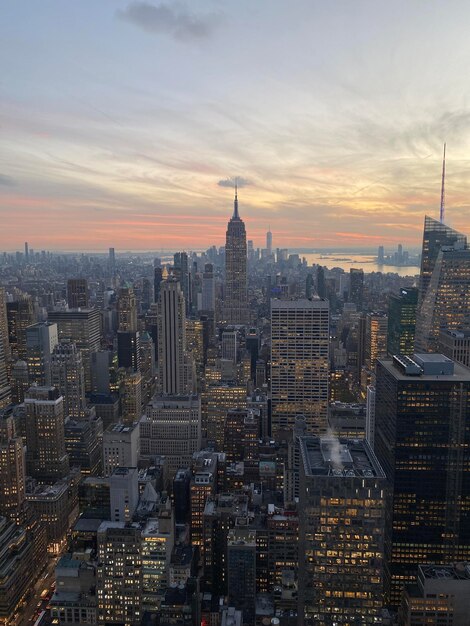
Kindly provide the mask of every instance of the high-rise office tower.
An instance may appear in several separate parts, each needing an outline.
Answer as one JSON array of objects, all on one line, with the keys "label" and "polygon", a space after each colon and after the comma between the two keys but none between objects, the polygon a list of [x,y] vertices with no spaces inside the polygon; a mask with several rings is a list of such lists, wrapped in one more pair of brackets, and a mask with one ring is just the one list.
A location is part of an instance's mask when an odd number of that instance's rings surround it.
[{"label": "high-rise office tower", "polygon": [[16,435],[13,413],[10,409],[9,411],[0,412],[0,515],[4,516],[11,520],[17,520],[21,510],[25,501],[25,482],[26,474],[24,444],[22,438]]},{"label": "high-rise office tower", "polygon": [[159,299],[160,290],[160,286],[163,279],[163,268],[159,265],[154,268],[154,303],[158,303]]},{"label": "high-rise office tower", "polygon": [[41,386],[47,386],[51,385],[51,359],[53,351],[58,343],[58,328],[56,323],[48,322],[41,322],[27,327],[26,332],[27,364],[30,384],[36,383]]},{"label": "high-rise office tower", "polygon": [[138,425],[126,425],[119,423],[117,424],[112,424],[103,432],[103,470],[104,476],[110,476],[116,467],[136,467],[138,463],[140,454],[140,431]]},{"label": "high-rise office tower", "polygon": [[419,285],[418,308],[420,308],[424,300],[434,269],[440,250],[448,247],[452,248],[463,249],[467,247],[467,239],[465,235],[428,216],[425,216],[421,262],[421,268]]},{"label": "high-rise office tower", "polygon": [[115,251],[114,247],[110,247],[109,249],[108,260],[108,269],[110,276],[114,276],[116,272]]},{"label": "high-rise office tower", "polygon": [[49,321],[57,323],[59,334],[59,340],[68,339],[74,342],[82,354],[83,363],[85,374],[85,387],[87,393],[92,391],[91,360],[91,354],[99,350],[101,341],[101,319],[100,312],[96,309],[74,309],[76,310],[56,311],[51,311],[48,315]]},{"label": "high-rise office tower", "polygon": [[84,370],[81,353],[73,342],[64,340],[59,343],[54,349],[51,358],[51,385],[57,388],[64,401],[64,415],[67,417],[79,418],[84,416],[86,407]]},{"label": "high-rise office tower", "polygon": [[141,415],[142,409],[142,376],[140,371],[136,371],[128,370],[120,370],[121,381],[120,382],[119,394],[121,403],[121,414],[123,423],[131,425],[138,421]]},{"label": "high-rise office tower", "polygon": [[350,273],[349,301],[356,304],[358,311],[362,309],[364,302],[364,272],[362,269],[352,268],[351,267]]},{"label": "high-rise office tower", "polygon": [[186,338],[185,303],[179,280],[170,277],[161,284],[158,319],[158,347],[159,393],[164,394],[170,394],[183,395],[191,392],[194,384],[193,375],[191,364],[192,360],[186,353]]},{"label": "high-rise office tower", "polygon": [[270,230],[271,229],[269,229],[266,235],[266,248],[268,256],[271,256],[272,252],[272,234]]},{"label": "high-rise office tower", "polygon": [[42,482],[53,482],[66,476],[69,471],[69,461],[65,446],[64,423],[64,413],[63,398],[59,394],[58,390],[52,387],[37,387],[29,388],[25,399],[26,415],[26,441],[27,451],[26,460],[29,474]]},{"label": "high-rise office tower", "polygon": [[385,593],[386,601],[398,606],[403,585],[415,582],[418,564],[449,563],[470,559],[470,484],[467,478],[470,459],[470,373],[468,369],[453,362],[443,355],[431,354],[415,355],[378,360],[377,369],[375,414],[375,452],[387,476],[392,492],[385,536]]},{"label": "high-rise office tower", "polygon": [[174,254],[174,265],[173,274],[180,282],[182,291],[185,301],[185,313],[188,314],[191,308],[190,285],[190,277],[188,257],[187,252],[178,252]]},{"label": "high-rise office tower", "polygon": [[386,477],[367,441],[330,438],[300,437],[301,458],[300,474],[299,523],[299,589],[298,624],[332,626],[343,624],[362,626],[377,623],[381,620],[382,599]]},{"label": "high-rise office tower", "polygon": [[237,191],[235,188],[234,210],[233,215],[228,224],[226,234],[225,257],[225,281],[224,304],[224,320],[229,324],[248,324],[249,318],[247,288],[247,253],[246,234],[244,222],[239,216]]},{"label": "high-rise office tower", "polygon": [[227,329],[222,332],[222,358],[229,360],[235,363],[237,362],[238,340],[238,334],[236,330],[232,329]]},{"label": "high-rise office tower", "polygon": [[199,396],[192,396],[160,397],[156,396],[147,406],[146,411],[140,422],[141,456],[151,460],[157,455],[164,455],[168,461],[169,475],[172,480],[178,469],[190,466],[193,454],[201,448],[201,405]]},{"label": "high-rise office tower", "polygon": [[389,298],[387,340],[387,351],[389,355],[401,354],[410,355],[414,352],[414,344],[418,295],[418,289],[411,287],[409,288],[400,288],[399,294],[391,294]]},{"label": "high-rise office tower", "polygon": [[415,341],[415,350],[422,352],[431,352],[437,350],[440,331],[444,329],[457,330],[470,326],[470,250],[446,247],[439,250],[428,286],[417,315]]},{"label": "high-rise office tower", "polygon": [[271,300],[271,383],[272,405],[272,432],[275,437],[279,431],[292,428],[296,415],[301,414],[305,416],[307,428],[311,433],[321,433],[327,430],[327,420],[329,369],[328,353],[329,347],[329,301],[318,299],[301,299],[293,301]]},{"label": "high-rise office tower", "polygon": [[7,362],[4,349],[3,342],[3,337],[0,333],[0,409],[4,408],[11,402],[12,398],[12,391],[8,380],[7,367]]},{"label": "high-rise office tower", "polygon": [[229,531],[227,543],[227,582],[229,605],[243,611],[243,624],[254,624],[256,601],[256,531],[243,528],[234,528]]},{"label": "high-rise office tower", "polygon": [[34,312],[32,298],[26,294],[22,294],[17,300],[7,303],[7,314],[9,338],[9,342],[12,353],[22,360],[26,360],[26,328],[34,323]]},{"label": "high-rise office tower", "polygon": [[438,347],[440,352],[451,359],[467,367],[470,367],[470,329],[464,329],[454,331],[446,330],[442,330],[439,335],[439,342]]},{"label": "high-rise office tower", "polygon": [[217,450],[223,450],[224,440],[224,432],[226,415],[229,410],[239,408],[246,409],[247,403],[247,392],[246,385],[239,385],[235,383],[225,383],[219,382],[207,386],[202,395],[203,413],[203,427],[208,442],[215,445]]},{"label": "high-rise office tower", "polygon": [[67,301],[69,309],[84,308],[88,308],[89,304],[88,287],[87,280],[83,278],[77,278],[67,280]]},{"label": "high-rise office tower", "polygon": [[118,467],[113,472],[109,478],[110,492],[110,502],[111,520],[115,522],[131,522],[137,506],[139,498],[138,471],[136,467]]},{"label": "high-rise office tower", "polygon": [[123,368],[130,368],[134,371],[138,371],[140,368],[140,333],[137,331],[133,332],[123,331],[118,331],[117,336],[117,349],[118,367]]},{"label": "high-rise office tower", "polygon": [[130,285],[119,289],[118,304],[117,308],[118,312],[118,330],[122,332],[137,332],[137,303],[135,294],[133,289]]},{"label": "high-rise office tower", "polygon": [[387,335],[388,319],[386,314],[378,312],[372,312],[366,314],[365,327],[365,344],[364,349],[365,365],[368,371],[373,372],[375,369],[375,365],[378,358],[386,356],[387,350]]},{"label": "high-rise office tower", "polygon": [[0,334],[2,341],[5,362],[8,364],[10,362],[11,356],[8,322],[7,312],[6,293],[4,287],[0,287]]},{"label": "high-rise office tower", "polygon": [[131,525],[124,522],[105,522],[100,525],[97,533],[98,543],[97,589],[98,605],[98,624],[105,626],[115,625],[139,626],[141,621],[142,570],[141,565],[141,527],[137,524]]},{"label": "high-rise office tower", "polygon": [[139,350],[140,358],[140,362],[139,366],[142,377],[142,401],[144,406],[150,401],[154,394],[156,385],[155,375],[156,371],[155,366],[155,346],[149,333],[145,331],[140,336],[140,345]]},{"label": "high-rise office tower", "polygon": [[205,312],[215,312],[215,283],[213,267],[214,266],[210,263],[205,264],[202,280],[202,301],[201,310]]}]

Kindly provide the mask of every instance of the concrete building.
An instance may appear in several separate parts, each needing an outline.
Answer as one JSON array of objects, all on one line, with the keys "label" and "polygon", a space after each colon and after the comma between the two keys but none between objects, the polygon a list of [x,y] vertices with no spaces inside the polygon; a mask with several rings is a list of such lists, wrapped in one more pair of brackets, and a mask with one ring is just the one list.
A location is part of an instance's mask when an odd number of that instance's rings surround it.
[{"label": "concrete building", "polygon": [[272,407],[272,433],[275,438],[280,431],[292,428],[296,414],[301,414],[305,416],[308,430],[313,433],[326,433],[327,427],[329,373],[328,351],[329,347],[329,301],[319,299],[313,300],[302,299],[300,300],[271,300],[271,385]]},{"label": "concrete building", "polygon": [[104,476],[110,476],[116,468],[123,467],[137,467],[140,454],[140,431],[138,425],[126,425],[119,423],[110,426],[103,434],[103,470]]},{"label": "concrete building", "polygon": [[139,499],[138,472],[137,467],[116,467],[109,478],[110,492],[110,502],[111,520],[115,522],[128,522],[132,521]]},{"label": "concrete building", "polygon": [[247,249],[245,225],[238,212],[238,202],[237,191],[235,188],[234,211],[232,217],[229,222],[226,233],[225,258],[225,279],[223,318],[227,324],[244,325],[248,324],[249,320],[247,285]]},{"label": "concrete building", "polygon": [[57,324],[49,322],[42,322],[26,327],[26,350],[28,370],[30,384],[34,383],[41,386],[47,386],[51,385],[51,364],[52,354],[58,343],[58,329]]}]

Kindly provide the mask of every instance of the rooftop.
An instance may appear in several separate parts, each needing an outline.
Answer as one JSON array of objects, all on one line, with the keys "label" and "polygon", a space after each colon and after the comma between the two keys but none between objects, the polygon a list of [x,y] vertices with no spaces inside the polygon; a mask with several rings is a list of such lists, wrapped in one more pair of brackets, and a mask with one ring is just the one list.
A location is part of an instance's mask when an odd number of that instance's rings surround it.
[{"label": "rooftop", "polygon": [[439,380],[457,382],[470,382],[470,369],[456,362],[441,354],[415,354],[411,357],[402,355],[395,355],[392,360],[387,358],[379,359],[379,364],[393,375],[396,380],[413,382],[413,378],[418,381],[434,381]]},{"label": "rooftop", "polygon": [[307,476],[313,476],[320,475],[324,476],[341,477],[384,478],[385,475],[368,442],[363,439],[350,439],[331,437],[320,437],[305,436],[300,438],[300,442],[305,471]]}]

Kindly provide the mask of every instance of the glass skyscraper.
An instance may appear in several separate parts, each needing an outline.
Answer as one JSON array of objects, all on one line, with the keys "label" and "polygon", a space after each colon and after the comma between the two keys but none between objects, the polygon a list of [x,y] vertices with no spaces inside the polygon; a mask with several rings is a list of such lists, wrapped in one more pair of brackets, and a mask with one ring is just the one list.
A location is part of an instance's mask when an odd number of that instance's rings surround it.
[{"label": "glass skyscraper", "polygon": [[389,300],[388,319],[387,342],[387,351],[389,355],[401,354],[410,355],[414,352],[414,345],[416,321],[416,314],[418,298],[418,288],[401,288],[399,294],[391,294]]}]

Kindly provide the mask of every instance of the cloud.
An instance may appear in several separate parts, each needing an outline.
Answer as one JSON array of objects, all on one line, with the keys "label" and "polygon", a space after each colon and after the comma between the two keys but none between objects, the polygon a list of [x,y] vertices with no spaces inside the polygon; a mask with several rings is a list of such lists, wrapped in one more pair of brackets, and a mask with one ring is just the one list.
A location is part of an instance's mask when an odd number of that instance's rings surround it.
[{"label": "cloud", "polygon": [[4,175],[0,173],[0,185],[7,186],[13,186],[16,184],[15,180],[8,176]]},{"label": "cloud", "polygon": [[253,184],[251,181],[243,177],[232,177],[230,178],[222,179],[217,182],[218,186],[225,187],[230,187],[234,188],[236,181],[238,188],[249,186]]},{"label": "cloud", "polygon": [[167,34],[179,40],[205,39],[211,35],[219,19],[213,14],[207,14],[202,16],[191,13],[183,6],[176,2],[171,4],[160,3],[156,5],[143,1],[134,1],[128,5],[126,9],[117,12],[117,16],[141,28],[147,32],[155,34]]}]

